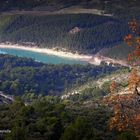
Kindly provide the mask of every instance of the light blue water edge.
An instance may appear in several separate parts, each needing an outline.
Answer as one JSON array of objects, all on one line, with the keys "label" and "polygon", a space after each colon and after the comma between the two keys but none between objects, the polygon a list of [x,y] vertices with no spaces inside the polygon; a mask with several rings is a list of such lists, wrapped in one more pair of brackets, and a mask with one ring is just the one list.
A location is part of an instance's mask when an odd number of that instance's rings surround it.
[{"label": "light blue water edge", "polygon": [[67,58],[63,57],[59,57],[54,55],[50,55],[43,53],[35,52],[26,50],[9,48],[0,48],[0,54],[7,54],[20,57],[31,58],[36,61],[48,64],[68,64],[72,65],[73,64],[79,64],[84,65],[88,64],[87,62],[74,59]]}]

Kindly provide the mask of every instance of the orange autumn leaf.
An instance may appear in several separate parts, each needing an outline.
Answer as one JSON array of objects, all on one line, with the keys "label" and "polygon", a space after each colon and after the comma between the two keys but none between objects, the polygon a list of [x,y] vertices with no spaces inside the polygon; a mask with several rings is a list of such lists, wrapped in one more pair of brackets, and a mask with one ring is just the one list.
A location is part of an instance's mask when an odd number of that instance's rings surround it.
[{"label": "orange autumn leaf", "polygon": [[[128,62],[131,62],[132,70],[129,76],[128,81],[128,86],[130,91],[127,95],[111,94],[112,97],[111,100],[106,100],[109,101],[108,105],[113,107],[114,111],[114,115],[110,120],[110,130],[115,129],[119,131],[123,131],[130,130],[134,131],[136,135],[140,138],[140,95],[139,91],[140,85],[140,76],[139,67],[138,67],[140,63],[140,24],[134,18],[132,21],[128,23],[131,30],[132,30],[133,34],[129,34],[125,36],[124,40],[127,45],[132,47],[134,49],[128,56]],[[115,82],[112,82],[110,88],[111,93],[115,93],[116,91],[116,87]]]}]

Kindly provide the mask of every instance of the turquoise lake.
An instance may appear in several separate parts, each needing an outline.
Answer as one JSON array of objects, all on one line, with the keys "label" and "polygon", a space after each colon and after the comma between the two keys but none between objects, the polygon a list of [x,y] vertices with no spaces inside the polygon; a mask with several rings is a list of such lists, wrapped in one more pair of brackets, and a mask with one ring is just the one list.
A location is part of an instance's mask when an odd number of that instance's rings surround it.
[{"label": "turquoise lake", "polygon": [[84,65],[88,63],[81,61],[78,60],[65,58],[52,55],[45,54],[36,52],[29,51],[17,49],[1,48],[0,49],[0,54],[8,54],[20,57],[32,58],[33,59],[36,61],[43,62],[41,63],[54,64],[72,64],[70,65],[75,64],[80,64]]}]

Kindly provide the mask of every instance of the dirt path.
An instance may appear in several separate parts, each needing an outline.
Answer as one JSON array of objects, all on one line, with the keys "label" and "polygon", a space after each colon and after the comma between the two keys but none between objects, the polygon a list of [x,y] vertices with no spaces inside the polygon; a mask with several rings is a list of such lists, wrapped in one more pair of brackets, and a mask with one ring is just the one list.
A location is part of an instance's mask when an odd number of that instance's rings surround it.
[{"label": "dirt path", "polygon": [[19,11],[17,10],[5,12],[1,12],[0,14],[3,15],[33,15],[40,16],[51,15],[55,15],[70,14],[92,14],[106,16],[113,16],[110,14],[104,14],[104,11],[96,9],[86,9],[79,7],[68,7],[70,8],[66,8],[56,11],[52,12],[48,11],[36,11],[38,10],[30,11],[23,11],[25,10]]}]

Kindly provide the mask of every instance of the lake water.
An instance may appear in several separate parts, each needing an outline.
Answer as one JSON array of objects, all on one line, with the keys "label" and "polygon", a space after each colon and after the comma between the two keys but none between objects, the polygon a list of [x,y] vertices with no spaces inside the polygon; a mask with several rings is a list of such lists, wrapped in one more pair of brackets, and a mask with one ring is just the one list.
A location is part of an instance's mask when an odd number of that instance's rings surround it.
[{"label": "lake water", "polygon": [[87,63],[85,62],[73,59],[64,58],[52,55],[44,54],[36,52],[29,51],[17,49],[1,48],[0,49],[0,54],[8,54],[20,57],[32,58],[33,59],[36,61],[37,61],[49,64],[81,64],[83,65]]}]

